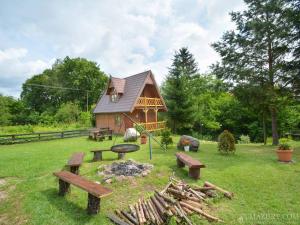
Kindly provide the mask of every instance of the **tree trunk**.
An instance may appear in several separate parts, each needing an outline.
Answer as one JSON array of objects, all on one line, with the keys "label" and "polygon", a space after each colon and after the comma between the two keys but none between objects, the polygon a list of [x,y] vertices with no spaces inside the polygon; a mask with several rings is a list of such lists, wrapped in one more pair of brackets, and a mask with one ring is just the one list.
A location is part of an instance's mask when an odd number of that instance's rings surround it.
[{"label": "tree trunk", "polygon": [[279,140],[277,128],[277,113],[275,108],[273,107],[269,110],[271,110],[272,126],[272,136],[273,140],[272,145],[277,145],[279,144]]},{"label": "tree trunk", "polygon": [[267,138],[266,125],[266,121],[264,120],[266,120],[265,116],[265,112],[264,111],[262,118],[263,116],[262,120],[263,126],[263,133],[264,145],[268,144],[267,143]]}]

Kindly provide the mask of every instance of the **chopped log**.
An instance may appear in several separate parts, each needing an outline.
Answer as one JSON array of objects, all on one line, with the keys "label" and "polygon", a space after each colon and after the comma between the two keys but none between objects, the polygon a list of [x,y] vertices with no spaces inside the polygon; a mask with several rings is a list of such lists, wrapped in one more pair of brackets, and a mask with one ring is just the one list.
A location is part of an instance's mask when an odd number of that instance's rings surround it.
[{"label": "chopped log", "polygon": [[139,204],[141,213],[144,223],[148,222],[147,221],[147,219],[146,219],[142,205],[142,202],[140,198],[139,200]]},{"label": "chopped log", "polygon": [[186,215],[185,211],[184,211],[178,202],[177,202],[176,206],[182,216],[182,218],[186,221],[188,225],[193,225],[191,221],[190,221]]},{"label": "chopped log", "polygon": [[181,191],[177,189],[177,190],[173,188],[168,188],[167,191],[168,192],[176,196],[184,196],[182,191]]},{"label": "chopped log", "polygon": [[149,216],[149,218],[154,224],[156,220],[156,219],[152,211],[148,205],[146,200],[144,203],[144,205],[145,207]]},{"label": "chopped log", "polygon": [[221,222],[223,221],[221,220],[220,219],[209,214],[200,209],[194,207],[181,201],[180,204],[181,205],[189,209],[194,211],[208,219],[208,221],[214,222],[212,221]]},{"label": "chopped log", "polygon": [[196,185],[192,185],[192,188],[195,190],[200,191],[205,193],[205,192],[209,190],[213,190],[214,188],[213,187],[209,187],[207,186],[201,187]]},{"label": "chopped log", "polygon": [[149,198],[153,201],[152,202],[156,208],[159,213],[162,219],[163,218],[164,218],[165,209],[160,204],[154,196],[152,196]]},{"label": "chopped log", "polygon": [[132,215],[136,218],[137,218],[136,210],[135,209],[133,205],[129,205],[129,209],[130,209]]},{"label": "chopped log", "polygon": [[118,216],[111,214],[110,213],[107,217],[113,222],[118,225],[129,225],[129,224],[121,220]]},{"label": "chopped log", "polygon": [[169,210],[170,208],[170,207],[159,195],[155,193],[154,197],[156,198],[156,199],[165,210],[164,213],[165,214],[170,217],[174,214]]},{"label": "chopped log", "polygon": [[184,192],[176,190],[172,188],[169,188],[168,191],[170,193],[175,197],[179,198],[180,199],[188,199],[194,201],[198,201],[196,202],[202,201],[199,198],[188,196],[191,195]]},{"label": "chopped log", "polygon": [[224,194],[224,196],[230,199],[234,198],[233,197],[233,193],[223,189],[207,181],[204,183],[204,186],[212,187],[216,190],[219,191]]},{"label": "chopped log", "polygon": [[194,212],[189,209],[185,207],[182,207],[182,208],[185,212],[188,216],[189,215],[193,213]]},{"label": "chopped log", "polygon": [[191,188],[189,188],[190,193],[191,192],[198,198],[202,201],[207,201],[207,200],[203,198],[200,194]]},{"label": "chopped log", "polygon": [[203,209],[203,207],[200,203],[189,200],[181,200],[181,201],[186,203],[194,207],[201,209]]},{"label": "chopped log", "polygon": [[144,222],[139,209],[139,204],[137,203],[133,206],[135,206],[135,208],[138,220],[139,224],[142,224],[140,225],[144,224]]},{"label": "chopped log", "polygon": [[182,187],[180,187],[177,185],[175,185],[172,183],[167,190],[170,188],[172,188],[179,191],[182,191]]},{"label": "chopped log", "polygon": [[204,193],[209,197],[216,197],[217,196],[216,192],[217,191],[213,189],[212,190],[208,190]]},{"label": "chopped log", "polygon": [[115,214],[121,219],[130,225],[135,225],[129,220],[128,219],[128,218],[123,215],[120,210],[115,210]]},{"label": "chopped log", "polygon": [[173,182],[169,182],[165,188],[159,193],[164,194],[169,187],[172,183]]},{"label": "chopped log", "polygon": [[170,208],[171,211],[174,216],[176,216],[178,214],[175,208],[174,207],[174,206]]},{"label": "chopped log", "polygon": [[147,220],[151,219],[145,204],[144,199],[142,199],[141,204],[143,210],[144,216],[145,214],[145,219]]},{"label": "chopped log", "polygon": [[151,209],[155,216],[158,223],[158,224],[162,224],[164,223],[163,219],[158,212],[156,208],[152,202],[153,201],[149,200],[148,203],[151,208]]},{"label": "chopped log", "polygon": [[176,204],[176,200],[173,199],[169,197],[164,194],[162,194],[158,192],[156,192],[159,196],[163,198],[166,202],[168,202],[172,204]]},{"label": "chopped log", "polygon": [[138,222],[136,218],[135,218],[130,214],[125,211],[121,211],[122,214],[131,222],[135,225],[138,225]]},{"label": "chopped log", "polygon": [[170,207],[158,194],[154,194],[154,197],[157,199],[161,206],[163,206],[167,211]]}]

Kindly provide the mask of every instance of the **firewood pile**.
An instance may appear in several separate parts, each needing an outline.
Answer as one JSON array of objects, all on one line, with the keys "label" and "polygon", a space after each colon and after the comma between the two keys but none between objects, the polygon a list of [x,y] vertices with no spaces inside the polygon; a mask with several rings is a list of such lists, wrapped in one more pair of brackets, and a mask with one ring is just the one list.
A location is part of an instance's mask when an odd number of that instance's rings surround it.
[{"label": "firewood pile", "polygon": [[233,197],[233,193],[225,190],[211,183],[206,181],[202,187],[194,185],[189,185],[181,181],[171,178],[170,177],[170,181],[166,187],[161,192],[155,191],[148,201],[141,197],[136,204],[129,205],[129,211],[121,210],[115,210],[114,214],[110,214],[108,217],[111,221],[118,225],[141,225],[145,224],[158,225],[168,224],[169,221],[173,216],[178,224],[184,224],[193,225],[192,221],[187,217],[192,214],[197,214],[201,217],[211,222],[222,222],[222,220],[206,212],[208,198],[212,198],[216,196],[216,192],[220,192],[226,197],[230,199]]}]

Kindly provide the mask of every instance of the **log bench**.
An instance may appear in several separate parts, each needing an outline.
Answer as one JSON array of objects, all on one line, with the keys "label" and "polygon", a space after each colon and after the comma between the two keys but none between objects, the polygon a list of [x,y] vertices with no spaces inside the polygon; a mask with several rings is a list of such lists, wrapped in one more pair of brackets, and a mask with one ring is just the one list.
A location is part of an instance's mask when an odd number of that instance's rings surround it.
[{"label": "log bench", "polygon": [[189,176],[195,179],[199,179],[200,177],[200,168],[204,168],[206,166],[199,161],[184,153],[176,153],[177,162],[177,166],[180,168],[185,167],[186,164],[189,168]]},{"label": "log bench", "polygon": [[88,214],[97,214],[100,210],[100,199],[111,194],[112,192],[113,191],[101,185],[94,182],[88,180],[80,176],[67,171],[61,171],[59,172],[55,172],[54,175],[59,178],[59,195],[61,196],[65,196],[71,190],[70,188],[70,184],[71,184],[88,192],[88,199],[87,210]]},{"label": "log bench", "polygon": [[70,168],[70,172],[74,173],[75,174],[79,174],[79,168],[81,165],[82,164],[85,153],[81,152],[77,152],[79,153],[74,153],[69,160],[67,164]]}]

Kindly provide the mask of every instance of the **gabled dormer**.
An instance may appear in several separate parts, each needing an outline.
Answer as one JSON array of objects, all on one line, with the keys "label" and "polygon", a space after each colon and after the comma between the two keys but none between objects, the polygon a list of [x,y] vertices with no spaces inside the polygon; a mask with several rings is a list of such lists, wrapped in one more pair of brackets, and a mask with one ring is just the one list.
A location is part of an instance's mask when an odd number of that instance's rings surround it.
[{"label": "gabled dormer", "polygon": [[112,103],[117,103],[120,99],[124,93],[124,92],[126,81],[127,80],[119,78],[111,77],[110,78],[108,86],[106,93],[106,95],[109,95],[109,98]]}]

